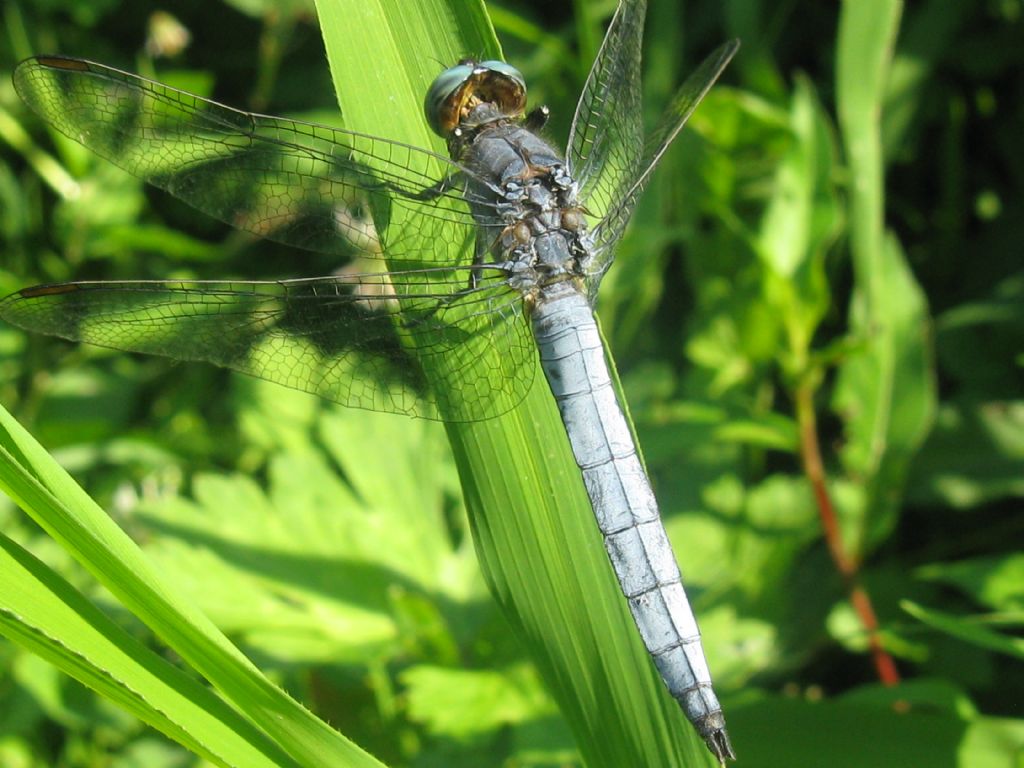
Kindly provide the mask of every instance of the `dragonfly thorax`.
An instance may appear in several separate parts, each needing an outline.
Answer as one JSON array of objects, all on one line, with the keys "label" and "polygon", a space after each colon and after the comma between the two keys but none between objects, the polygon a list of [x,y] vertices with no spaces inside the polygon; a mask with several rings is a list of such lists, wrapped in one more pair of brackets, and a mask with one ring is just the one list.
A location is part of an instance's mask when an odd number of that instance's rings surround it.
[{"label": "dragonfly thorax", "polygon": [[[582,277],[590,253],[582,210],[578,200],[578,187],[566,168],[561,154],[546,141],[517,122],[496,121],[479,129],[468,144],[462,148],[459,160],[468,171],[469,199],[474,216],[484,232],[490,233],[490,241],[482,241],[490,251],[489,260],[506,265],[518,288],[528,294],[554,282]],[[478,252],[477,259],[483,261],[484,255]]]},{"label": "dragonfly thorax", "polygon": [[425,110],[432,128],[447,139],[452,159],[466,167],[468,198],[474,217],[489,239],[482,239],[476,257],[480,263],[489,255],[494,262],[505,265],[517,287],[527,293],[551,283],[581,277],[588,254],[585,223],[578,197],[578,187],[567,171],[563,155],[527,127],[532,121],[523,119],[526,99],[525,82],[518,71],[503,62],[463,60],[437,77],[425,99]]}]

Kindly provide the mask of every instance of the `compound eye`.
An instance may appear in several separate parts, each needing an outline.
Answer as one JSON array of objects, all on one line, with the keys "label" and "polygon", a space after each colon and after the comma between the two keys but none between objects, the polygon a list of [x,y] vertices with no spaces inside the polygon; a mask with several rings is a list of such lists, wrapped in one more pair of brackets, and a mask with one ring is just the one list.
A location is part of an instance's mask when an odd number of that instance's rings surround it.
[{"label": "compound eye", "polygon": [[525,81],[519,71],[507,63],[495,60],[479,62],[467,59],[446,70],[434,80],[425,97],[424,112],[428,123],[433,131],[443,137],[448,137],[457,126],[466,118],[473,107],[481,103],[493,103],[503,115],[512,118],[520,117],[525,112],[526,98]]}]

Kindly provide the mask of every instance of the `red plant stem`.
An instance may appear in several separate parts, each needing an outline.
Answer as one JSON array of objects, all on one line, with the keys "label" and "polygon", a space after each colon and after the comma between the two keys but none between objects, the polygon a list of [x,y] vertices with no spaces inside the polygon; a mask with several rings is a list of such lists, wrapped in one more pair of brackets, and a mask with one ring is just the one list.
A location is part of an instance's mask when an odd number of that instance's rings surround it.
[{"label": "red plant stem", "polygon": [[842,535],[837,515],[828,491],[827,480],[823,466],[817,432],[816,417],[813,406],[813,387],[803,383],[796,390],[796,407],[800,439],[800,449],[804,472],[812,487],[828,551],[847,588],[854,609],[867,633],[870,651],[879,680],[885,685],[892,686],[900,683],[900,676],[893,659],[883,646],[880,637],[878,620],[868,593],[860,583],[858,576],[858,564],[847,553],[842,541]]}]

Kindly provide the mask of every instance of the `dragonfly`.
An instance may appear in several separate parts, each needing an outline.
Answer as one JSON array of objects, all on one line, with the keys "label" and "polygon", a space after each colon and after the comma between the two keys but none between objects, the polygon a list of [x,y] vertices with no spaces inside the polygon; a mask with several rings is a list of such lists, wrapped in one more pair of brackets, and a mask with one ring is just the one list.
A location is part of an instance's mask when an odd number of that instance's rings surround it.
[{"label": "dragonfly", "polygon": [[92,61],[49,55],[26,59],[13,73],[19,96],[50,125],[118,166],[222,221],[280,244],[325,255],[339,266],[331,275],[275,280],[200,280],[79,281],[25,288],[0,301],[0,318],[29,330],[118,349],[215,364],[356,407],[457,422],[493,418],[517,406],[530,388],[538,360],[558,406],[612,566],[644,643],[669,691],[719,762],[735,758],[694,618],[652,489],[611,382],[592,304],[642,190],[662,156],[739,47],[730,40],[711,53],[678,90],[652,134],[644,140],[640,98],[640,52],[646,2],[621,0],[582,90],[563,154],[539,134],[548,110],[528,110],[523,75],[505,62],[464,59],[438,76],[425,96],[424,111],[430,127],[447,141],[448,156],[367,134],[238,110]]}]

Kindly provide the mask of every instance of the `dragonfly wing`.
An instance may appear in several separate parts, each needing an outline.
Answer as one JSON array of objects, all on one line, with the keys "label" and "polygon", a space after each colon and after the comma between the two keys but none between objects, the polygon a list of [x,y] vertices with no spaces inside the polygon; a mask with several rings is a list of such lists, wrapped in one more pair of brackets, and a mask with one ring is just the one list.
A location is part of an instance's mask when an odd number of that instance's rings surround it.
[{"label": "dragonfly wing", "polygon": [[29,330],[128,351],[155,354],[186,361],[204,361],[315,394],[349,406],[445,420],[463,421],[494,417],[517,405],[531,385],[536,354],[519,296],[505,287],[503,276],[479,279],[478,288],[467,289],[467,270],[413,271],[399,274],[356,274],[308,279],[258,282],[198,281],[78,282],[28,288],[0,300],[0,318]]},{"label": "dragonfly wing", "polygon": [[593,263],[592,281],[598,279],[606,270],[612,258],[612,246],[617,242],[631,217],[639,196],[660,159],[739,48],[739,41],[733,40],[722,45],[709,55],[676,92],[653,133],[644,144],[644,150],[636,173],[624,183],[617,186],[607,206],[604,217],[592,230],[594,252],[598,254]]},{"label": "dragonfly wing", "polygon": [[[14,83],[21,98],[53,127],[116,165],[230,225],[284,244],[339,257],[334,264],[353,256],[387,259],[391,268],[467,263],[473,252],[465,248],[476,229],[460,181],[466,172],[443,156],[400,143],[321,125],[245,112],[112,68],[81,59],[42,56],[24,60],[14,72]],[[485,210],[489,202],[475,201]]]},{"label": "dragonfly wing", "polygon": [[636,177],[643,144],[642,112],[640,79],[641,61],[640,56],[646,1],[630,0],[619,4],[589,74],[578,103],[570,131],[567,152],[567,162],[570,172],[580,185],[580,196],[593,216],[600,220]]}]

